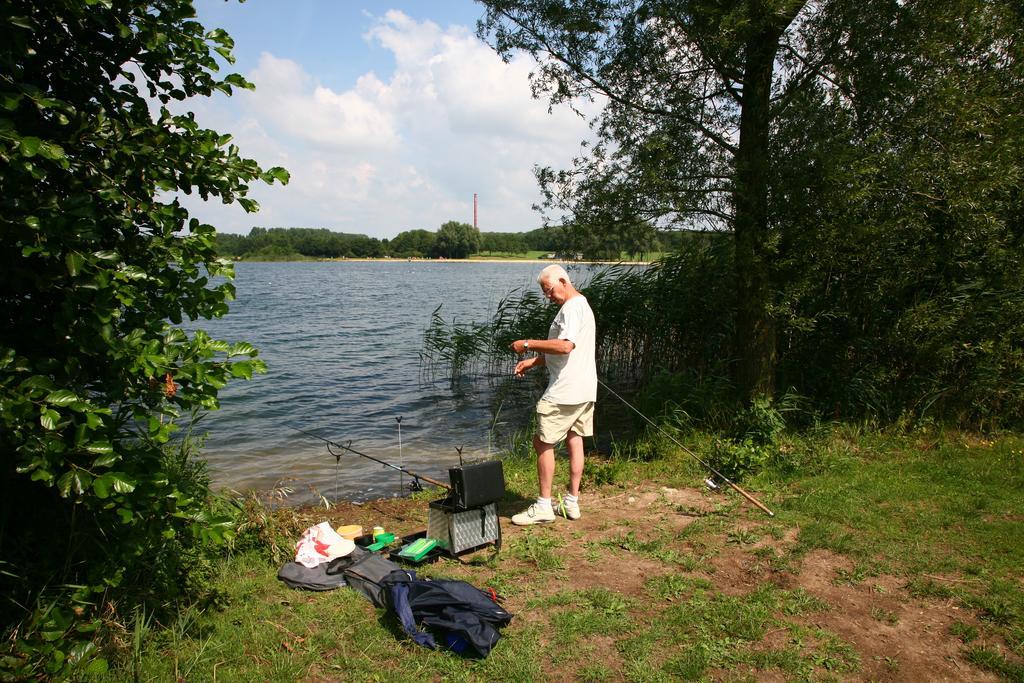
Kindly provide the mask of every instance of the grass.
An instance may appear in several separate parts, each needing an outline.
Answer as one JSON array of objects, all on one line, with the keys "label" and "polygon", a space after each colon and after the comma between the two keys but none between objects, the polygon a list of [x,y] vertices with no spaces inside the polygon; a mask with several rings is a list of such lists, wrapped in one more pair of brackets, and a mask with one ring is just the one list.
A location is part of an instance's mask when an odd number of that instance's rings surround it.
[{"label": "grass", "polygon": [[510,259],[539,260],[544,259],[548,252],[533,250],[522,252],[491,252],[487,251],[474,253],[469,257],[473,260],[503,260]]},{"label": "grass", "polygon": [[[402,638],[394,621],[353,592],[305,593],[285,589],[275,578],[275,567],[251,552],[226,560],[217,583],[228,605],[220,610],[186,609],[175,623],[161,627],[140,613],[130,650],[102,680],[453,680],[573,680],[600,681],[753,680],[765,676],[793,680],[877,679],[919,670],[903,658],[897,633],[914,636],[908,614],[957,608],[947,625],[926,637],[946,642],[963,667],[987,672],[1009,681],[1024,681],[1024,601],[1019,566],[1023,566],[1024,440],[1013,435],[987,442],[960,434],[888,435],[837,428],[796,445],[816,456],[816,472],[803,476],[769,471],[746,483],[777,512],[771,520],[726,495],[709,498],[707,506],[676,505],[661,492],[651,504],[660,520],[623,520],[584,532],[565,523],[510,532],[501,553],[464,564],[447,560],[423,568],[421,576],[452,576],[497,589],[515,618],[487,660],[466,659],[447,652],[421,649]],[[665,453],[649,462],[620,461],[614,480],[590,484],[586,495],[623,501],[638,486],[692,486],[701,479],[678,453]],[[861,641],[847,639],[848,600],[833,604],[831,590],[863,603],[861,622],[852,632],[888,631],[866,652]],[[512,497],[531,494],[533,462],[522,458],[505,462]],[[801,585],[799,572],[823,552],[839,559],[823,585]],[[641,565],[649,574],[632,577]]]},{"label": "grass", "polygon": [[[532,250],[524,252],[491,252],[487,251],[474,253],[469,257],[473,260],[497,260],[508,259],[545,260],[551,252],[547,251]],[[618,261],[625,262],[650,262],[663,258],[669,252],[657,251],[652,251],[639,254],[630,254],[626,252],[620,252]],[[565,262],[558,259],[549,259],[553,261]]]}]

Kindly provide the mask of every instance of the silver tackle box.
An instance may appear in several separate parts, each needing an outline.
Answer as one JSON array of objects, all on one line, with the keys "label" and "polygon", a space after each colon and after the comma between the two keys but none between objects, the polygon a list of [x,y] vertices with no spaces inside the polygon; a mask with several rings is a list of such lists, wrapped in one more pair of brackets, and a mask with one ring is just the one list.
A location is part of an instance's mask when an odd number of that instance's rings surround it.
[{"label": "silver tackle box", "polygon": [[493,502],[483,505],[466,509],[460,509],[447,498],[434,501],[429,504],[427,531],[427,537],[439,540],[450,555],[455,556],[493,544],[499,549],[501,545],[501,530],[497,510],[497,504]]}]

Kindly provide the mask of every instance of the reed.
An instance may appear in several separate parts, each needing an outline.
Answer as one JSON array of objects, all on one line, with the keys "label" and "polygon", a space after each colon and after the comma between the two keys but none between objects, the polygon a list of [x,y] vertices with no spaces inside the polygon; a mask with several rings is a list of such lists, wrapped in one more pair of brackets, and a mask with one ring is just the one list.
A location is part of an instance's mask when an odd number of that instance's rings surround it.
[{"label": "reed", "polygon": [[[728,279],[720,276],[731,268],[731,248],[728,242],[710,237],[689,241],[681,250],[645,268],[628,265],[610,265],[594,271],[587,280],[576,285],[589,301],[597,322],[597,360],[599,373],[621,384],[640,385],[657,373],[688,371],[697,382],[706,376],[725,376],[724,360],[732,357],[734,295]],[[499,301],[491,320],[481,323],[446,320],[439,305],[424,336],[420,367],[428,378],[446,377],[452,384],[468,376],[496,379],[510,377],[516,358],[508,349],[513,340],[525,338],[544,338],[557,308],[532,289],[514,289]]]}]

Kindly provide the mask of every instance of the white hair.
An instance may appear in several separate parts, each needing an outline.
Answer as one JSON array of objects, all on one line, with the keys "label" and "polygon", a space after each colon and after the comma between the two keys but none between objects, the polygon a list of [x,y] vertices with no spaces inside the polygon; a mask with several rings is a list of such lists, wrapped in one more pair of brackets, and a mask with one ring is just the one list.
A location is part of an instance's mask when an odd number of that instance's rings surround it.
[{"label": "white hair", "polygon": [[542,284],[548,280],[555,280],[564,279],[567,283],[571,284],[571,281],[567,272],[561,265],[554,264],[546,267],[541,271],[537,278],[537,283]]}]

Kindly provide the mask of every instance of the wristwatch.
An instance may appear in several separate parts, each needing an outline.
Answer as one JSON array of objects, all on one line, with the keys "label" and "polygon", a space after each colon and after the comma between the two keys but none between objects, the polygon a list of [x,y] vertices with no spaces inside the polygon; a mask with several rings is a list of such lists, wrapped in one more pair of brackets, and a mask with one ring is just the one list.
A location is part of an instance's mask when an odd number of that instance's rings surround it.
[{"label": "wristwatch", "polygon": [[525,340],[524,343],[524,351],[528,352],[529,350],[529,340]]}]

